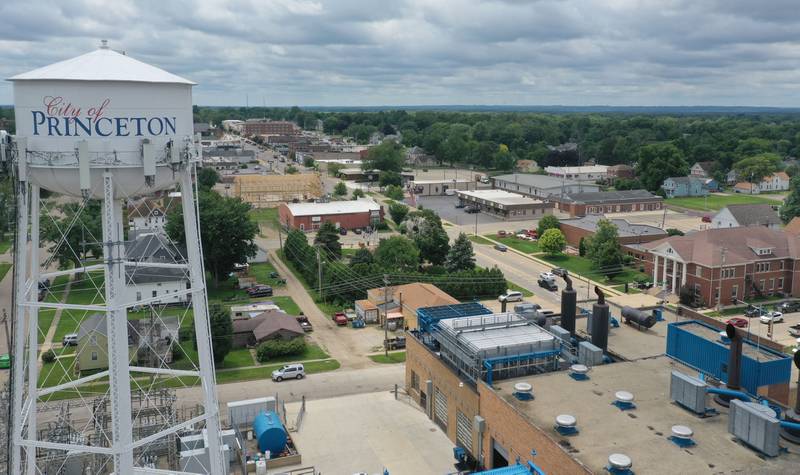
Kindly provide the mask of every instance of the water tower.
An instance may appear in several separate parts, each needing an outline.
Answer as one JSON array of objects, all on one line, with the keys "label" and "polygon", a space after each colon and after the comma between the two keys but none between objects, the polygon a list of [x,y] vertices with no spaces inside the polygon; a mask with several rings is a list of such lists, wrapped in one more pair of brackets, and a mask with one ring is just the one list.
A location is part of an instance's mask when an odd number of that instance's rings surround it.
[{"label": "water tower", "polygon": [[[17,251],[15,255],[15,302],[12,387],[11,473],[45,474],[45,467],[37,467],[37,450],[63,451],[67,454],[98,454],[108,460],[106,471],[121,474],[140,473],[142,462],[133,458],[136,451],[189,426],[204,425],[208,432],[208,473],[224,473],[220,453],[218,412],[194,178],[198,156],[193,130],[192,82],[112,50],[104,43],[98,50],[12,77],[17,132],[8,148],[17,184]],[[184,296],[191,300],[198,361],[191,370],[130,364],[128,310],[135,306],[159,305],[165,297],[146,295],[132,302],[126,289],[131,266],[139,265],[126,259],[124,209],[127,200],[180,187],[186,244],[185,260],[179,263],[151,263],[147,266],[185,272],[186,288],[172,295],[173,300]],[[108,369],[48,387],[36,383],[40,379],[37,335],[39,312],[51,309],[55,312],[70,311],[91,312],[105,318]],[[57,193],[64,199],[84,204],[90,200],[101,200],[102,236],[97,236],[97,244],[102,246],[102,260],[66,270],[42,269],[40,247],[41,190]],[[90,444],[78,434],[55,442],[37,436],[42,398],[59,391],[78,390],[88,384],[107,381],[110,412],[108,443]],[[149,378],[198,378],[203,410],[194,418],[138,438],[134,429],[137,414],[132,414],[131,385],[144,375]],[[94,273],[104,276],[103,302],[96,304],[39,301],[37,289],[41,279]]]}]

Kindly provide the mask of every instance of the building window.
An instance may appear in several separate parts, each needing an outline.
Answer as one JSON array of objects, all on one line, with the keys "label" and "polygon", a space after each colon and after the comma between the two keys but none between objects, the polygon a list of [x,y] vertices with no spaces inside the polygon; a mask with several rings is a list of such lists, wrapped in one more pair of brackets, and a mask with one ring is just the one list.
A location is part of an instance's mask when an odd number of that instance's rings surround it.
[{"label": "building window", "polygon": [[92,353],[91,351],[91,360],[93,361],[97,361],[98,357],[98,353],[93,351]]},{"label": "building window", "polygon": [[759,273],[760,272],[768,272],[770,269],[770,263],[768,262],[758,262],[760,263],[756,263],[755,270],[755,272]]},{"label": "building window", "polygon": [[785,266],[785,262],[784,261],[780,261],[779,266],[780,264],[780,270],[784,270]]},{"label": "building window", "polygon": [[157,290],[153,290],[152,293],[152,297],[157,297]]},{"label": "building window", "polygon": [[142,297],[140,291],[137,291],[136,294],[136,301],[140,301]]},{"label": "building window", "polygon": [[738,298],[738,285],[733,285],[731,289],[731,300],[734,301]]},{"label": "building window", "polygon": [[723,268],[721,271],[721,278],[723,279],[727,279],[734,278],[735,276],[735,268]]},{"label": "building window", "polygon": [[770,291],[774,290],[775,286],[774,288],[775,279],[774,278],[770,278],[770,284],[769,289]]},{"label": "building window", "polygon": [[695,275],[698,277],[702,277],[702,267],[698,266],[696,266],[695,269]]},{"label": "building window", "polygon": [[759,287],[761,291],[764,291],[765,289],[765,279],[760,279],[759,282]]},{"label": "building window", "polygon": [[784,279],[782,278],[778,278],[777,289],[779,290],[783,289]]},{"label": "building window", "polygon": [[417,390],[419,390],[419,377],[416,372],[415,373],[412,369],[411,374],[411,385],[412,389]]}]

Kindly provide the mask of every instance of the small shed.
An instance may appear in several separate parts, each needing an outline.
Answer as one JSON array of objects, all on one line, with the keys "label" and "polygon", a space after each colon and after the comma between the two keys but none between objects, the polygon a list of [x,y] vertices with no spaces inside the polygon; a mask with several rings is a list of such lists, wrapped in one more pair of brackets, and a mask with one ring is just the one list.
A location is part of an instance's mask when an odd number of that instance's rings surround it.
[{"label": "small shed", "polygon": [[363,319],[367,323],[374,323],[378,322],[379,316],[379,310],[377,306],[369,300],[365,299],[363,300],[358,300],[354,302],[355,307],[355,311],[358,318]]}]

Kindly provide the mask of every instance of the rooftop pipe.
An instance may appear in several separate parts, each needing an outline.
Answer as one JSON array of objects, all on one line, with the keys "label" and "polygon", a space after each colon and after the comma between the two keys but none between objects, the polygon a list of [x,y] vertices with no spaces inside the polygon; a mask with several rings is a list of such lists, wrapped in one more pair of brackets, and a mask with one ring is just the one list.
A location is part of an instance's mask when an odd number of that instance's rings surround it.
[{"label": "rooftop pipe", "polygon": [[731,400],[737,398],[742,399],[737,395],[744,394],[740,391],[741,363],[743,339],[734,325],[728,323],[725,330],[727,337],[731,340],[730,347],[728,365],[728,380],[726,384],[727,391],[723,392],[721,391],[715,392],[716,395],[714,399],[717,403],[725,407],[729,407]]}]

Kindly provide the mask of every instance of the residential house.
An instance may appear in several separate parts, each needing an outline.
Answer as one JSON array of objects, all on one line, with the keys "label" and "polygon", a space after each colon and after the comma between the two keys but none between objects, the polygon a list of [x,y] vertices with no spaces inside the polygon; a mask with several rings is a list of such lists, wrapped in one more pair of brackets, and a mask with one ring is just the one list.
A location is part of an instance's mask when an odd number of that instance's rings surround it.
[{"label": "residential house", "polygon": [[696,162],[690,169],[690,176],[700,178],[710,178],[714,167],[716,162],[710,161],[704,161],[702,162]]},{"label": "residential house", "polygon": [[668,198],[683,197],[691,197],[704,196],[708,194],[708,190],[704,186],[704,181],[700,178],[688,176],[689,177],[670,177],[664,180],[662,187]]},{"label": "residential house", "polygon": [[268,340],[276,340],[281,339],[286,340],[304,336],[304,332],[300,324],[294,316],[290,316],[279,310],[270,310],[248,319],[238,319],[233,321],[233,347],[251,347],[256,346]]},{"label": "residential house", "polygon": [[185,261],[186,249],[179,248],[165,235],[161,233],[144,233],[137,235],[134,239],[130,240],[125,243],[125,256],[127,261],[140,262],[180,263]]},{"label": "residential house", "polygon": [[141,231],[159,231],[163,230],[166,223],[166,210],[161,200],[157,199],[145,198],[139,200],[128,206],[128,222],[130,230]]},{"label": "residential house", "polygon": [[738,181],[738,172],[735,170],[730,170],[726,175],[726,184],[731,185],[735,185]]},{"label": "residential house", "polygon": [[[162,316],[154,319],[147,319],[127,320],[127,332],[129,351],[129,360],[141,366],[161,366],[161,363],[172,363],[172,343],[178,340],[179,318]],[[80,371],[103,370],[108,368],[108,354],[107,315],[103,313],[90,314],[83,319],[78,330],[78,344],[76,352],[76,368]]]},{"label": "residential house", "polygon": [[800,236],[800,217],[795,217],[783,228],[784,232],[797,236]]},{"label": "residential house", "polygon": [[712,219],[712,228],[719,228],[742,227],[753,226],[763,226],[772,229],[780,229],[781,225],[781,220],[772,205],[766,204],[735,204],[729,205],[718,212]]},{"label": "residential house", "polygon": [[734,189],[737,193],[750,194],[757,194],[765,192],[785,191],[789,189],[790,177],[786,173],[781,171],[766,177],[759,183],[741,182],[737,183]]},{"label": "residential house", "polygon": [[678,294],[680,288],[685,286],[693,290],[699,300],[704,306],[730,305],[742,300],[776,294],[794,296],[800,295],[800,279],[795,279],[794,274],[800,267],[800,238],[790,233],[761,226],[710,229],[681,236],[674,236],[642,245],[650,253],[645,266],[647,272],[652,274],[653,281],[671,293]]},{"label": "residential house", "polygon": [[263,302],[231,306],[230,311],[232,320],[245,319],[250,319],[268,311],[279,310],[281,308],[270,301],[266,302]]},{"label": "residential house", "polygon": [[703,187],[710,192],[717,192],[721,191],[721,185],[713,178],[702,178],[703,183]]},{"label": "residential house", "polygon": [[458,304],[458,300],[454,298],[434,285],[426,283],[413,283],[396,286],[391,286],[386,289],[382,287],[367,290],[367,300],[360,300],[355,302],[356,315],[365,315],[367,323],[374,323],[370,318],[373,314],[382,323],[385,313],[388,314],[388,318],[397,322],[400,328],[404,326],[409,329],[417,329],[417,320],[416,313],[417,309],[424,307]]},{"label": "residential house", "polygon": [[168,304],[185,303],[191,301],[191,296],[187,291],[190,287],[187,269],[149,266],[145,263],[135,265],[129,265],[125,267],[126,278],[125,297],[124,301],[131,304],[151,299],[157,299],[154,303]]},{"label": "residential house", "polygon": [[418,146],[414,146],[406,149],[406,157],[405,161],[406,165],[417,168],[435,165],[436,161],[434,156],[425,153],[424,149]]}]

